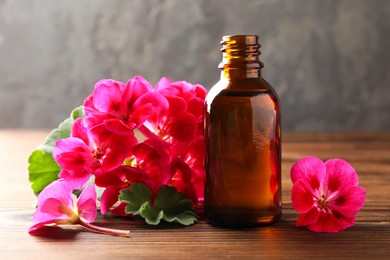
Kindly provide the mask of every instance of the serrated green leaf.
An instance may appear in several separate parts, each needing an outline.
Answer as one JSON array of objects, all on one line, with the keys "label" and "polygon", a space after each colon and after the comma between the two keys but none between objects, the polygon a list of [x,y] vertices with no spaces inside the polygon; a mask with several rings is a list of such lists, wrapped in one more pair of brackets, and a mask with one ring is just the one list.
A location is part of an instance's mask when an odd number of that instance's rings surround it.
[{"label": "serrated green leaf", "polygon": [[174,222],[179,223],[183,225],[190,225],[194,223],[197,219],[197,215],[195,210],[191,201],[187,199],[183,193],[177,191],[175,187],[171,186],[161,186],[159,190],[158,194],[154,202],[153,207],[156,211],[162,210],[164,214],[163,219],[168,222]]},{"label": "serrated green leaf", "polygon": [[128,204],[126,208],[126,213],[131,214],[139,215],[144,218],[147,223],[153,225],[158,225],[162,220],[179,223],[183,225],[192,225],[197,219],[197,214],[191,201],[186,198],[184,194],[177,191],[175,187],[169,186],[160,186],[157,196],[151,205],[151,191],[143,184],[131,184],[131,190],[122,190],[119,199]]},{"label": "serrated green leaf", "polygon": [[29,180],[32,184],[31,186],[34,193],[37,195],[48,185],[52,182],[58,179],[58,174],[61,169],[60,167],[54,160],[51,153],[47,153],[41,150],[34,150],[28,159],[29,165],[28,169],[29,173]]},{"label": "serrated green leaf", "polygon": [[143,204],[148,203],[151,199],[152,192],[143,184],[134,183],[132,184],[131,185],[131,190],[125,189],[121,190],[119,197],[119,199],[123,202],[127,203],[126,210],[125,208],[126,213],[131,214],[139,214],[139,211]]},{"label": "serrated green leaf", "polygon": [[152,207],[149,202],[147,202],[142,205],[139,211],[141,216],[142,216],[149,225],[158,225],[163,218],[164,216],[164,214],[162,210],[157,210]]},{"label": "serrated green leaf", "polygon": [[71,112],[71,117],[74,121],[75,120],[78,118],[84,118],[85,116],[84,109],[83,111],[83,106],[80,106],[76,108]]},{"label": "serrated green leaf", "polygon": [[69,137],[70,135],[71,128],[74,122],[74,120],[80,117],[84,117],[83,108],[81,106],[74,109],[69,117],[60,124],[58,128],[53,130],[48,136],[43,144],[39,146],[35,151],[33,151],[29,158],[29,164],[28,168],[29,174],[29,179],[33,192],[37,195],[48,185],[55,180],[58,179],[58,174],[61,169],[59,165],[55,162],[52,156],[52,152],[55,146],[56,141]]}]

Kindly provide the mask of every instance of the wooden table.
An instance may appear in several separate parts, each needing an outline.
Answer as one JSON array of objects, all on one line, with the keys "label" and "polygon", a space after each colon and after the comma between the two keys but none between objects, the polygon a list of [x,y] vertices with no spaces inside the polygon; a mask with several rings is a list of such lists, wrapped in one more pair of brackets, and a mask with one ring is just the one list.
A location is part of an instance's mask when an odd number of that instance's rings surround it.
[{"label": "wooden table", "polygon": [[[201,220],[191,227],[177,228],[171,226],[160,228],[153,228],[133,219],[99,216],[95,223],[99,225],[132,230],[130,238],[108,236],[87,232],[82,232],[77,228],[69,229],[49,228],[44,236],[30,236],[27,231],[34,211],[32,205],[34,198],[28,180],[27,159],[30,152],[43,141],[49,131],[0,130],[0,259],[88,259],[147,258],[174,258],[178,259],[199,258],[255,258],[260,257],[288,259],[306,257],[355,258],[384,258],[390,256],[390,133],[284,133],[283,145],[283,217],[280,223],[260,228],[231,230],[214,227]],[[361,186],[367,189],[367,200],[362,210],[358,213],[356,224],[347,230],[333,234],[315,233],[295,227],[298,214],[293,210],[290,199],[291,185],[289,174],[291,165],[299,159],[308,155],[318,156],[324,160],[335,157],[343,158],[352,164],[358,172]]]}]

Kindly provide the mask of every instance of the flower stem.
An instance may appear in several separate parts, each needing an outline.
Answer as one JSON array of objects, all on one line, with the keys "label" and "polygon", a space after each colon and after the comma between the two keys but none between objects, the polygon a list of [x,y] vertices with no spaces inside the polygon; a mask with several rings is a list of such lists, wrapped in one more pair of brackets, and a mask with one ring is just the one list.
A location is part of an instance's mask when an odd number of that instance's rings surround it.
[{"label": "flower stem", "polygon": [[87,222],[81,220],[77,223],[84,227],[95,232],[101,233],[104,234],[119,236],[130,236],[130,231],[128,230],[123,230],[107,228],[96,226]]}]

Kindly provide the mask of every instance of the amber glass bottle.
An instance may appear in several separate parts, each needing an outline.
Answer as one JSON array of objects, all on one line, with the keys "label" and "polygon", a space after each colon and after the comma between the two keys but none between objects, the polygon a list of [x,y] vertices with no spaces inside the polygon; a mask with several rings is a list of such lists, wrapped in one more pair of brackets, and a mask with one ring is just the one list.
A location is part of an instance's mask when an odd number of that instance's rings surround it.
[{"label": "amber glass bottle", "polygon": [[206,151],[205,161],[206,173],[205,198],[205,219],[214,225],[235,227],[264,225],[277,221],[281,215],[281,153],[280,140],[281,136],[279,100],[272,86],[262,78],[261,69],[263,65],[258,58],[260,54],[258,36],[254,35],[232,35],[223,37],[222,46],[223,59],[219,66],[222,71],[220,81],[209,91],[205,104],[205,129]]}]

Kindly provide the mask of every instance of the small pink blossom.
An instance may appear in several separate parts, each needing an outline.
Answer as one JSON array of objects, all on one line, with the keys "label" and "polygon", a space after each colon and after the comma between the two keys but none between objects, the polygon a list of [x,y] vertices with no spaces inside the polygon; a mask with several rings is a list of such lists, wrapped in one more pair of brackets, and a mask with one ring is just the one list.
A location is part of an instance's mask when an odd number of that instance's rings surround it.
[{"label": "small pink blossom", "polygon": [[332,159],[325,162],[315,157],[306,157],[294,164],[291,170],[291,179],[293,183],[291,198],[293,207],[301,214],[296,224],[298,226],[307,226],[308,229],[315,232],[337,232],[346,229],[354,224],[358,212],[362,207],[366,198],[366,190],[358,185],[358,177],[356,172],[350,164],[343,160],[339,159]]},{"label": "small pink blossom", "polygon": [[110,79],[101,80],[96,83],[93,93],[84,100],[84,107],[86,115],[86,121],[89,128],[98,125],[103,124],[111,131],[120,135],[132,135],[134,129],[145,121],[155,109],[151,103],[146,103],[136,108],[133,107],[134,102],[143,95],[152,91],[153,89],[149,82],[140,76],[136,76],[128,81],[126,84]]},{"label": "small pink blossom", "polygon": [[[131,183],[144,183],[152,192],[153,197],[157,195],[159,187],[168,183],[172,176],[171,163],[171,158],[167,150],[169,146],[161,140],[152,140],[148,139],[143,142],[134,146],[132,150],[133,155],[125,160],[124,165],[103,176],[98,173],[95,174],[96,178],[95,182],[98,186],[106,188],[102,194],[101,203],[101,209],[102,213],[106,213],[109,209],[112,206],[118,201],[118,197],[121,189],[129,188]],[[120,213],[119,215],[124,215]]]},{"label": "small pink blossom", "polygon": [[121,165],[126,157],[130,156],[132,147],[138,143],[134,135],[120,136],[113,133],[107,130],[104,125],[98,125],[90,129],[85,126],[84,119],[79,118],[74,123],[72,127],[71,137],[60,140],[56,142],[56,146],[53,152],[53,156],[56,161],[62,168],[59,177],[71,182],[77,188],[81,188],[93,173],[103,173],[111,171]]},{"label": "small pink blossom", "polygon": [[58,180],[47,186],[38,196],[38,207],[33,217],[33,221],[35,224],[28,230],[31,232],[49,224],[59,225],[60,224],[75,224],[80,222],[80,221],[89,223],[94,221],[97,213],[96,202],[96,193],[94,185],[88,185],[77,200],[73,194],[73,187],[67,182],[62,180]]},{"label": "small pink blossom", "polygon": [[97,196],[94,184],[88,185],[81,193],[78,199],[73,194],[74,187],[71,184],[63,180],[57,180],[46,187],[38,196],[38,207],[33,217],[34,225],[29,228],[29,232],[33,233],[47,225],[51,225],[78,224],[90,230],[101,233],[122,236],[128,236],[130,231],[112,229],[100,227],[90,224],[95,220],[97,213],[97,207],[96,202]]}]

